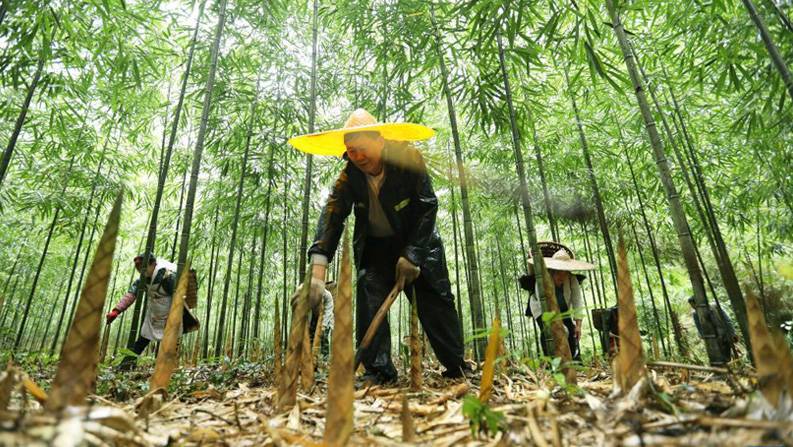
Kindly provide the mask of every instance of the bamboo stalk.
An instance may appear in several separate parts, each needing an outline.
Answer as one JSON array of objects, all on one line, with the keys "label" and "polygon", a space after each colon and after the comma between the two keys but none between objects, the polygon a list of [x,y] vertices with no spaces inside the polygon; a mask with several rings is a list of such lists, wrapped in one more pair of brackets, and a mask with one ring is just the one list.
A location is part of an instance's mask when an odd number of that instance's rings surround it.
[{"label": "bamboo stalk", "polygon": [[297,385],[304,343],[306,320],[306,315],[308,311],[308,295],[310,291],[311,270],[307,270],[302,287],[292,314],[285,366],[282,372],[278,396],[278,411],[284,412],[292,409],[296,402]]},{"label": "bamboo stalk", "polygon": [[[178,340],[182,332],[182,318],[185,306],[184,299],[187,289],[189,274],[182,274],[178,280],[175,292],[172,296],[172,300],[169,313],[166,321],[166,325],[158,353],[153,374],[150,383],[150,390],[167,389],[172,374],[178,365]],[[190,267],[190,260],[185,265],[185,272],[188,272]]]},{"label": "bamboo stalk", "polygon": [[354,372],[352,309],[352,269],[350,256],[349,237],[345,230],[341,260],[341,269],[336,297],[334,305],[334,333],[332,341],[332,349],[331,362],[328,383],[328,391],[325,422],[324,441],[330,446],[342,446],[346,445],[353,430]]},{"label": "bamboo stalk", "polygon": [[645,373],[645,363],[634,298],[632,283],[628,266],[628,259],[624,241],[620,235],[618,246],[618,265],[617,278],[618,282],[619,324],[620,347],[616,358],[614,376],[622,394],[627,394]]},{"label": "bamboo stalk", "polygon": [[111,272],[119,225],[123,193],[119,193],[116,199],[99,243],[85,284],[83,288],[74,319],[61,352],[60,360],[47,405],[49,411],[58,412],[68,405],[82,405],[87,395],[93,391],[96,380],[96,370],[99,358],[99,334],[103,309]]},{"label": "bamboo stalk", "polygon": [[411,298],[410,315],[410,343],[410,391],[420,391],[422,388],[422,376],[421,353],[417,304],[415,292],[415,287]]}]

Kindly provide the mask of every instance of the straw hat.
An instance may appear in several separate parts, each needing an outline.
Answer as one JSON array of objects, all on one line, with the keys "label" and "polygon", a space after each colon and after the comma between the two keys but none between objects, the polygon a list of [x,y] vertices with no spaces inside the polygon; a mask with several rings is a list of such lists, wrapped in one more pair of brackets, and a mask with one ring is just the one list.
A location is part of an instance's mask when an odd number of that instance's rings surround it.
[{"label": "straw hat", "polygon": [[[593,270],[595,266],[587,262],[581,261],[574,259],[574,255],[571,249],[557,242],[548,242],[544,241],[538,243],[541,252],[547,269],[566,271],[572,271]],[[531,268],[531,256],[529,259]]]},{"label": "straw hat", "polygon": [[344,142],[344,134],[368,131],[378,131],[384,139],[396,141],[415,141],[431,138],[435,134],[434,130],[423,125],[411,123],[378,123],[374,117],[366,110],[359,108],[352,112],[342,128],[294,137],[288,140],[289,144],[304,152],[317,155],[342,156],[346,149]]}]

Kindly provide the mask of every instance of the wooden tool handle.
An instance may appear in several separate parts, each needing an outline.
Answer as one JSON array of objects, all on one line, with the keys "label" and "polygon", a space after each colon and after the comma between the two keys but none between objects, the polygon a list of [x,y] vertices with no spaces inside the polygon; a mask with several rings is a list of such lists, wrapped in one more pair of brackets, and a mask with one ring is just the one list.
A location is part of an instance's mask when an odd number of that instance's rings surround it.
[{"label": "wooden tool handle", "polygon": [[382,304],[373,318],[356,352],[355,359],[355,363],[353,371],[357,371],[362,359],[363,352],[368,348],[381,324],[388,312],[391,306],[399,295],[401,288],[397,282]]}]

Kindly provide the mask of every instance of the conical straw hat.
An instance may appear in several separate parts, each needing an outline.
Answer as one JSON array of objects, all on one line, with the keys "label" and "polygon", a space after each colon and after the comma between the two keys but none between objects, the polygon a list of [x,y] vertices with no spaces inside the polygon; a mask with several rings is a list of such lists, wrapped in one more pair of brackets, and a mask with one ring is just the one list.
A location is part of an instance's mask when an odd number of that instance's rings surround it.
[{"label": "conical straw hat", "polygon": [[433,129],[423,125],[411,123],[378,123],[374,117],[366,110],[359,108],[352,112],[346,121],[343,128],[336,129],[315,133],[297,136],[288,140],[289,144],[304,152],[316,155],[342,156],[346,149],[344,142],[344,134],[367,131],[378,131],[384,139],[396,141],[416,141],[431,138],[435,133]]},{"label": "conical straw hat", "polygon": [[544,257],[546,268],[555,270],[566,271],[572,271],[591,270],[595,268],[593,264],[573,259],[567,251],[563,249],[559,249],[551,258]]}]

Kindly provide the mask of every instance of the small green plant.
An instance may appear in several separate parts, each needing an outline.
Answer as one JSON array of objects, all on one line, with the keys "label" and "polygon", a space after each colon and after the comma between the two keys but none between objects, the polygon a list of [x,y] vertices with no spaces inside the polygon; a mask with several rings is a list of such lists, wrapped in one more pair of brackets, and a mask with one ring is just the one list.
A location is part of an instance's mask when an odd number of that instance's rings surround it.
[{"label": "small green plant", "polygon": [[548,364],[550,367],[551,376],[555,383],[566,393],[572,395],[580,394],[582,390],[575,384],[571,384],[567,382],[563,369],[563,366],[566,366],[575,369],[581,368],[581,366],[574,363],[567,365],[563,365],[562,361],[561,357],[555,357],[551,358],[548,358]]},{"label": "small green plant", "polygon": [[469,424],[473,438],[477,438],[480,433],[484,431],[486,435],[492,435],[503,429],[504,415],[500,412],[491,410],[488,405],[484,404],[475,396],[471,395],[467,395],[463,401],[462,413],[469,420]]}]

